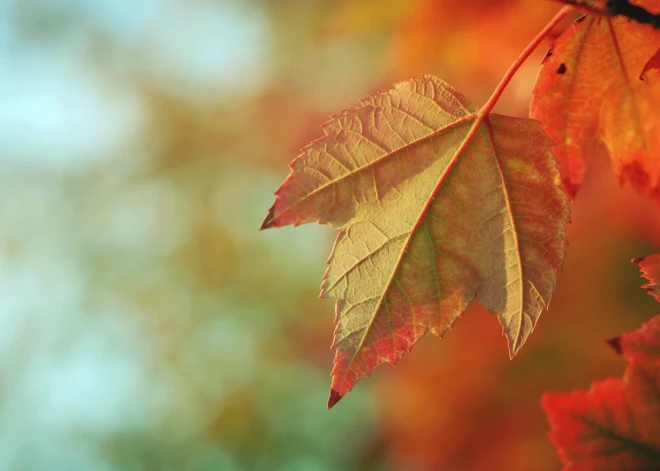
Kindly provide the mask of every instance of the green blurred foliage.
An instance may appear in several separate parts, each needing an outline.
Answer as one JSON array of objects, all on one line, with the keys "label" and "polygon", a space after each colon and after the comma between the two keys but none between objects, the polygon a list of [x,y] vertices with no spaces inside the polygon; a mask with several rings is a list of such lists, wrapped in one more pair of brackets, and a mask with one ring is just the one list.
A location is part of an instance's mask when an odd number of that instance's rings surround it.
[{"label": "green blurred foliage", "polygon": [[[332,114],[393,81],[429,71],[449,81],[477,103],[486,98],[507,66],[557,6],[552,2],[529,0],[475,3],[453,0],[144,0],[6,0],[0,8],[0,149],[0,316],[0,470],[356,471],[405,470],[557,469],[558,463],[544,436],[547,428],[537,402],[542,390],[585,387],[592,378],[618,374],[622,367],[600,340],[636,326],[658,309],[645,299],[638,276],[626,260],[657,249],[660,224],[656,208],[630,191],[619,192],[607,167],[600,164],[575,205],[569,252],[555,301],[522,353],[511,363],[496,319],[474,306],[444,341],[429,337],[394,369],[384,367],[330,411],[325,410],[330,371],[333,305],[316,297],[334,235],[329,229],[315,226],[256,231],[297,150],[320,134],[320,125]],[[502,112],[524,116],[542,49],[524,66],[499,106]]]}]

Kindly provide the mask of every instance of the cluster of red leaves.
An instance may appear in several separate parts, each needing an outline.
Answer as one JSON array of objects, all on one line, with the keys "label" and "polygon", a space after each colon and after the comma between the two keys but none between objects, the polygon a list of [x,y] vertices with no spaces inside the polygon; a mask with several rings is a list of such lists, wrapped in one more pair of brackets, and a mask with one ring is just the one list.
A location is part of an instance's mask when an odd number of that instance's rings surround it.
[{"label": "cluster of red leaves", "polygon": [[[556,447],[560,458],[565,464],[564,471],[621,471],[650,471],[660,469],[660,316],[656,316],[637,330],[609,340],[610,345],[628,361],[623,377],[594,382],[588,391],[574,391],[570,393],[546,393],[542,399],[542,405],[548,416],[551,426],[550,439]],[[635,260],[650,283],[643,286],[656,300],[660,301],[660,254]]]}]

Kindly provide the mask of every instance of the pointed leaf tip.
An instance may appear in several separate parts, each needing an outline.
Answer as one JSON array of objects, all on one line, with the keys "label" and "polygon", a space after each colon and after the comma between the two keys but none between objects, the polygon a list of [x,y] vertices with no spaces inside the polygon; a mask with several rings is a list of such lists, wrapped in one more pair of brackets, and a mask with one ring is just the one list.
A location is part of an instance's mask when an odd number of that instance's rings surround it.
[{"label": "pointed leaf tip", "polygon": [[622,337],[618,336],[617,337],[613,337],[605,340],[605,341],[616,353],[620,355],[622,354],[621,338]]},{"label": "pointed leaf tip", "polygon": [[634,264],[638,265],[642,262],[643,262],[646,257],[644,255],[643,257],[635,258],[634,258],[630,261]]},{"label": "pointed leaf tip", "polygon": [[332,408],[343,396],[341,396],[337,390],[331,389],[329,397],[327,407],[328,410]]},{"label": "pointed leaf tip", "polygon": [[[508,343],[508,347],[509,359],[512,360],[517,354],[520,350],[522,346],[522,342],[518,341],[514,343],[509,342],[508,337],[507,339]],[[506,337],[506,333],[502,334]]]},{"label": "pointed leaf tip", "polygon": [[274,221],[273,211],[273,207],[271,207],[268,212],[268,213],[259,229],[260,231],[271,228],[275,226]]}]

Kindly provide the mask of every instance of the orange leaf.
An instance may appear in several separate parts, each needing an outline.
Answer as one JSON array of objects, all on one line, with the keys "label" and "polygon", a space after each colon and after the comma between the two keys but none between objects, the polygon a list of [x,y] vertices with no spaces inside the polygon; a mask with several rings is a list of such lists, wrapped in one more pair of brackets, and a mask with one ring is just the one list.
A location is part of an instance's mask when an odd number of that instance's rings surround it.
[{"label": "orange leaf", "polygon": [[475,297],[501,320],[512,357],[530,334],[542,310],[547,307],[555,285],[555,271],[561,266],[566,243],[565,224],[569,217],[568,201],[561,187],[555,159],[549,149],[551,143],[536,121],[494,115],[483,117],[462,94],[433,76],[397,83],[394,88],[362,100],[360,107],[343,112],[324,125],[325,136],[310,144],[291,165],[292,171],[279,190],[262,228],[318,221],[340,229],[323,282],[322,296],[337,299],[334,363],[330,407],[384,361],[393,364],[429,330],[440,336],[451,326]]},{"label": "orange leaf", "polygon": [[660,199],[660,77],[646,73],[646,79],[639,78],[619,86],[612,87],[605,98],[600,118],[600,129],[601,137],[609,150],[613,165],[621,183],[628,181],[641,193],[647,192],[656,199]]},{"label": "orange leaf", "polygon": [[[632,175],[625,164],[632,158],[621,156],[632,149],[637,156],[647,160],[648,150],[655,144],[640,143],[640,139],[649,139],[654,131],[647,122],[650,118],[649,96],[639,96],[635,86],[645,65],[660,46],[660,30],[620,17],[613,18],[587,15],[568,28],[552,45],[543,63],[534,88],[534,96],[530,106],[530,116],[541,121],[545,130],[556,144],[553,150],[559,161],[562,180],[570,195],[574,197],[584,178],[586,162],[599,137],[599,120],[605,127],[603,133],[617,163],[616,168],[623,180],[629,180]],[[660,11],[660,0],[637,2],[652,11]],[[601,116],[601,109],[608,93],[613,90],[615,95],[609,98]],[[621,109],[627,114],[628,120],[616,116]],[[649,165],[641,165],[641,170],[647,173]],[[645,103],[639,110],[633,103]],[[620,126],[615,134],[613,126]]]}]

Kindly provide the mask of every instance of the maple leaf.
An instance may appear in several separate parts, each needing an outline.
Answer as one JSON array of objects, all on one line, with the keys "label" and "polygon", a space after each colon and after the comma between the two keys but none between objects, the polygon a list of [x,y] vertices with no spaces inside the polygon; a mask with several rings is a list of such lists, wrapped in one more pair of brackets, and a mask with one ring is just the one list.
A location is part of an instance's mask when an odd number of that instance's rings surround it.
[{"label": "maple leaf", "polygon": [[310,144],[290,165],[292,171],[275,195],[276,199],[261,228],[319,221],[340,229],[322,284],[321,296],[336,299],[335,356],[329,408],[353,388],[355,383],[385,361],[393,364],[429,330],[440,337],[449,329],[474,298],[500,318],[512,357],[521,347],[549,302],[555,286],[555,271],[561,266],[566,244],[565,224],[569,218],[568,199],[562,190],[556,160],[549,149],[552,143],[536,121],[480,113],[463,95],[438,78],[427,76],[398,83],[394,88],[363,99],[359,107],[342,112],[322,127],[326,135]]},{"label": "maple leaf", "polygon": [[[623,378],[594,382],[588,391],[574,391],[570,393],[545,393],[542,399],[542,406],[546,413],[551,426],[550,438],[565,466],[564,471],[590,470],[597,471],[650,471],[660,469],[660,316],[656,316],[637,330],[608,341],[628,362]],[[650,283],[643,286],[658,300],[657,277],[660,273],[660,255],[651,256],[634,260]]]},{"label": "maple leaf", "polygon": [[[656,93],[639,86],[641,73],[649,60],[660,47],[660,30],[619,16],[615,17],[587,15],[568,28],[552,45],[543,62],[536,81],[530,106],[530,116],[541,121],[545,130],[556,144],[553,150],[559,161],[562,180],[569,194],[574,197],[584,178],[587,158],[602,135],[608,147],[620,182],[629,181],[640,191],[654,191],[658,183],[656,176],[660,167],[652,158],[656,150],[657,124],[655,116],[660,102],[656,101]],[[651,11],[660,11],[660,0],[635,2]]]}]

